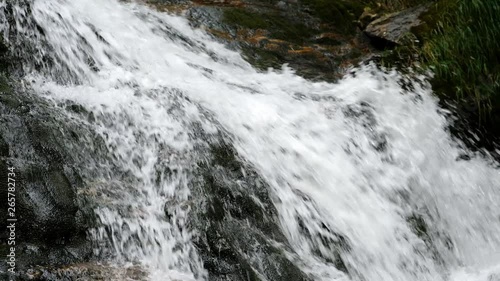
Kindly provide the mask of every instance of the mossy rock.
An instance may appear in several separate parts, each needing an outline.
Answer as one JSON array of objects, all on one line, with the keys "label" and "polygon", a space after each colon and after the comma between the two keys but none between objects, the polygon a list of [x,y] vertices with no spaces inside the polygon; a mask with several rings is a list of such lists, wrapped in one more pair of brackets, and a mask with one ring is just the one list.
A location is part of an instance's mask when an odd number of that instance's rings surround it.
[{"label": "mossy rock", "polygon": [[243,55],[248,61],[249,63],[262,70],[266,70],[269,68],[279,69],[285,62],[286,64],[286,59],[279,52],[266,50],[260,48],[245,46],[242,49]]},{"label": "mossy rock", "polygon": [[11,93],[11,88],[8,80],[4,75],[0,74],[0,93],[2,94],[6,94]]},{"label": "mossy rock", "polygon": [[223,22],[230,25],[251,29],[262,29],[268,32],[271,38],[280,39],[296,43],[303,43],[313,37],[318,31],[315,29],[309,27],[302,22],[291,19],[277,12],[265,11],[265,12],[253,10],[249,8],[226,8],[223,12]]},{"label": "mossy rock", "polygon": [[354,34],[356,30],[356,22],[363,12],[365,7],[362,4],[355,1],[333,0],[302,0],[302,3],[308,6],[312,9],[312,15],[318,17],[323,22],[329,24],[337,31],[346,34]]},{"label": "mossy rock", "polygon": [[258,13],[250,11],[246,9],[238,8],[229,8],[224,10],[223,20],[227,23],[232,24],[238,25],[244,27],[254,29],[266,29],[270,27],[270,22],[266,21],[264,17]]}]

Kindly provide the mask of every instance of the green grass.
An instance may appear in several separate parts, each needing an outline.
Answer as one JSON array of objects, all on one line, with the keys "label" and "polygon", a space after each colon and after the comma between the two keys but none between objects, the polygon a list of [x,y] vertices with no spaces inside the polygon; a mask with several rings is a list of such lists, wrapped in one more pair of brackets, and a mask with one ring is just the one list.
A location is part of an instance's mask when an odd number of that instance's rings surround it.
[{"label": "green grass", "polygon": [[[399,46],[395,50],[386,52],[380,61],[384,66],[393,67],[412,65],[416,61],[420,62],[424,70],[430,68],[434,73],[434,77],[431,81],[435,92],[446,101],[453,101],[459,111],[464,113],[468,119],[474,118],[476,123],[487,130],[500,132],[496,125],[500,120],[500,22],[498,18],[500,14],[500,0],[439,0],[434,2],[430,9],[419,18],[425,23],[412,29],[412,33],[419,39],[420,43]],[[398,1],[394,0],[394,7],[398,6]],[[408,2],[399,4],[404,6],[412,3]]]},{"label": "green grass", "polygon": [[372,4],[380,5],[384,10],[392,12],[394,11],[398,11],[416,6],[424,3],[429,1],[419,0],[379,0],[377,1],[372,1],[371,0]]},{"label": "green grass", "polygon": [[434,83],[437,90],[452,98],[468,103],[474,103],[473,107],[479,111],[479,116],[486,116],[492,114],[500,114],[500,22],[499,18],[500,12],[500,1],[496,0],[441,0],[444,18],[437,23],[437,27],[433,32],[424,46],[422,52],[425,64],[431,67],[435,74]]}]

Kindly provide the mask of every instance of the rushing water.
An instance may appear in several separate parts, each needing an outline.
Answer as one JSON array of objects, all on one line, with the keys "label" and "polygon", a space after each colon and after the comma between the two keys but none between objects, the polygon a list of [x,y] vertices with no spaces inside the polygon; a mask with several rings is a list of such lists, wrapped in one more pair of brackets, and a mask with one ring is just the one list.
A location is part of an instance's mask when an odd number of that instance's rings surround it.
[{"label": "rushing water", "polygon": [[[467,152],[446,132],[447,122],[426,81],[409,82],[396,72],[382,71],[371,65],[356,69],[336,84],[312,82],[295,75],[291,69],[262,73],[253,69],[238,53],[227,49],[199,30],[191,28],[185,19],[156,12],[144,6],[112,0],[50,0],[18,1],[4,0],[0,5],[5,13],[7,3],[13,20],[2,19],[5,35],[14,51],[24,58],[25,84],[37,94],[58,105],[68,100],[93,113],[94,121],[84,121],[104,139],[112,165],[101,165],[102,177],[89,183],[88,192],[95,195],[97,226],[89,231],[89,238],[95,242],[95,253],[117,264],[137,263],[147,270],[151,280],[205,280],[209,276],[193,240],[198,233],[189,227],[189,217],[197,213],[189,183],[203,158],[201,151],[209,146],[206,139],[223,133],[242,161],[253,168],[265,182],[279,217],[279,226],[289,245],[287,257],[313,280],[409,281],[413,280],[500,281],[500,173],[492,159]],[[348,274],[330,261],[336,258],[334,251],[339,251]],[[164,211],[165,202],[172,210],[174,219],[166,219]],[[169,175],[157,174],[162,167],[178,171]],[[127,182],[119,179],[113,169],[124,171]],[[202,131],[205,137],[196,136],[196,130]],[[473,155],[470,159],[460,156],[464,154]]]}]

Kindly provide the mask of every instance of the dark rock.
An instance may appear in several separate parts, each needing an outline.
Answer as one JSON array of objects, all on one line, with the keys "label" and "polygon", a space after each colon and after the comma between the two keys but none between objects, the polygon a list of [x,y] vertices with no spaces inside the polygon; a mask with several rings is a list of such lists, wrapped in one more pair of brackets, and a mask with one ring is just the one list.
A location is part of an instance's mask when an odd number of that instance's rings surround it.
[{"label": "dark rock", "polygon": [[[17,270],[21,275],[34,266],[58,266],[83,261],[90,258],[92,248],[86,237],[86,220],[81,218],[82,212],[77,196],[77,190],[83,186],[81,171],[77,168],[77,164],[85,163],[84,158],[89,159],[94,154],[77,139],[70,137],[76,131],[83,135],[88,133],[82,131],[85,127],[70,121],[59,111],[63,108],[56,108],[34,95],[10,89],[0,94],[0,179],[3,184],[7,182],[8,167],[13,167],[15,172],[16,196],[16,240]],[[5,222],[7,218],[6,199],[1,204],[0,219]],[[7,246],[5,232],[1,232],[0,245],[3,252]],[[0,194],[2,198],[7,198],[6,189],[2,187]],[[3,272],[6,264],[0,264],[0,268]]]},{"label": "dark rock", "polygon": [[9,153],[9,147],[7,143],[5,141],[1,135],[0,136],[0,157],[8,157]]},{"label": "dark rock", "polygon": [[[11,99],[19,102],[9,103],[0,103],[2,115],[0,129],[0,135],[4,143],[3,147],[8,147],[7,155],[2,153],[4,163],[10,167],[14,167],[16,176],[17,215],[19,220],[19,232],[17,238],[21,241],[29,236],[43,239],[64,236],[65,232],[75,232],[73,218],[77,210],[75,198],[75,187],[78,183],[69,181],[68,176],[69,169],[65,171],[63,159],[60,151],[63,147],[57,147],[56,138],[63,138],[54,136],[54,132],[57,132],[58,124],[52,124],[53,127],[40,125],[47,121],[42,118],[34,118],[29,115],[25,115],[17,111],[22,103],[22,94],[16,95],[12,94]],[[6,174],[6,169],[0,172]]]},{"label": "dark rock", "polygon": [[280,228],[276,210],[269,195],[267,186],[251,168],[238,159],[232,147],[222,142],[212,146],[210,153],[210,160],[200,164],[200,172],[203,178],[194,188],[194,197],[202,201],[192,224],[199,234],[195,242],[211,281],[223,281],[227,280],[238,281],[260,281],[262,276],[268,280],[283,281],[301,281],[310,280],[284,253],[288,248],[286,239]]},{"label": "dark rock", "polygon": [[100,280],[113,281],[120,281],[124,280],[137,281],[144,281],[148,279],[145,270],[137,266],[125,267],[119,267],[91,262],[74,264],[69,266],[65,266],[53,268],[38,267],[38,268],[30,270],[21,276],[21,280],[44,281],[64,281],[69,280],[92,281]]},{"label": "dark rock", "polygon": [[334,33],[323,33],[315,37],[315,43],[320,44],[329,45],[333,45],[337,46],[342,44],[342,38],[338,38],[340,37],[336,34]]},{"label": "dark rock", "polygon": [[369,24],[363,32],[369,37],[370,37],[375,47],[383,49],[384,48],[390,48],[399,45],[403,45],[416,38],[411,32],[411,28],[418,26],[422,23],[419,17],[421,14],[428,10],[429,5],[422,5],[399,12],[393,13],[383,16]]}]

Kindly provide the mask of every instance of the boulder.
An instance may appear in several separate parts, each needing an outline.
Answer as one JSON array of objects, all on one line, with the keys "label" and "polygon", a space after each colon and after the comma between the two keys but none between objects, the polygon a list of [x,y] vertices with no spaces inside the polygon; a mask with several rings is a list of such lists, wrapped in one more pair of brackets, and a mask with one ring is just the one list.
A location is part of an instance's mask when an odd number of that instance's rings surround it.
[{"label": "boulder", "polygon": [[420,15],[428,10],[429,5],[422,5],[415,7],[398,12],[389,14],[381,17],[368,24],[364,31],[365,34],[371,39],[374,46],[378,48],[388,48],[407,44],[409,40],[415,40],[415,36],[411,34],[411,29],[422,24],[422,21],[419,19]]}]

